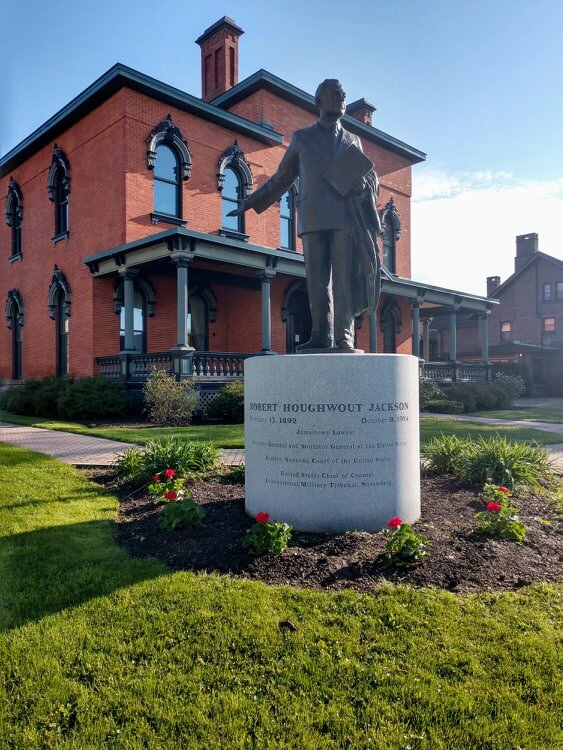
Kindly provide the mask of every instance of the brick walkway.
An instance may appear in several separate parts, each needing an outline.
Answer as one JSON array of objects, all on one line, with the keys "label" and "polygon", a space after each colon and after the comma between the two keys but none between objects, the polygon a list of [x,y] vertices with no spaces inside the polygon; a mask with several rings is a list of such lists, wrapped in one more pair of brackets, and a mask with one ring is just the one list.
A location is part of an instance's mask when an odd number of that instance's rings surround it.
[{"label": "brick walkway", "polygon": [[[77,466],[110,466],[118,455],[138,446],[128,443],[46,429],[29,427],[0,422],[0,441],[20,446],[31,450],[49,455],[63,462]],[[226,465],[237,465],[244,462],[244,450],[240,449],[222,450],[223,459]]]}]

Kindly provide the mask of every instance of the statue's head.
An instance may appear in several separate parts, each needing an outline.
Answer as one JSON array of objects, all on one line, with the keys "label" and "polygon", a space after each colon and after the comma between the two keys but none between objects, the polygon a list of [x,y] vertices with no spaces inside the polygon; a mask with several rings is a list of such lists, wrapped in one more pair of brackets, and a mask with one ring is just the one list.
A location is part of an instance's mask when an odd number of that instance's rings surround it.
[{"label": "statue's head", "polygon": [[336,79],[325,79],[317,88],[315,95],[315,103],[320,113],[321,117],[326,117],[332,119],[340,119],[345,112],[345,107],[346,94],[344,89],[340,82]]}]

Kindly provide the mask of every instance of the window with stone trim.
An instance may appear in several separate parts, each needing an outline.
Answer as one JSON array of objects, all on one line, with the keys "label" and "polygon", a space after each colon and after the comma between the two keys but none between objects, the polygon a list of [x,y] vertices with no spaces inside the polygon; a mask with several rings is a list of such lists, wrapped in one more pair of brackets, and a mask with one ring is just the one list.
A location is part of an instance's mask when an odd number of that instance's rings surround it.
[{"label": "window with stone trim", "polygon": [[151,132],[147,138],[147,168],[153,171],[153,212],[150,217],[154,224],[161,222],[184,225],[188,222],[183,220],[183,183],[188,181],[191,174],[192,158],[188,143],[183,137],[181,131],[175,124],[169,114],[166,119],[157,125]]},{"label": "window with stone trim", "polygon": [[48,191],[50,200],[54,203],[55,209],[54,226],[56,231],[51,241],[56,242],[61,239],[67,238],[69,234],[69,198],[71,181],[70,178],[70,166],[67,158],[64,152],[55,144],[53,150],[53,155],[48,178]]},{"label": "window with stone trim", "polygon": [[543,300],[544,302],[548,302],[552,300],[552,287],[551,283],[544,283],[543,286]]},{"label": "window with stone trim", "polygon": [[5,214],[6,222],[11,230],[11,252],[10,259],[15,259],[21,257],[22,251],[22,231],[23,209],[23,199],[21,191],[17,183],[11,178],[9,184],[5,207]]},{"label": "window with stone trim", "polygon": [[229,212],[237,208],[242,200],[252,191],[253,181],[252,171],[236,140],[219,158],[217,175],[218,189],[221,194],[221,225],[220,234],[238,239],[246,240],[244,214],[234,217],[228,216]]},{"label": "window with stone trim", "polygon": [[563,300],[563,281],[559,282],[556,282],[556,299],[559,300]]}]

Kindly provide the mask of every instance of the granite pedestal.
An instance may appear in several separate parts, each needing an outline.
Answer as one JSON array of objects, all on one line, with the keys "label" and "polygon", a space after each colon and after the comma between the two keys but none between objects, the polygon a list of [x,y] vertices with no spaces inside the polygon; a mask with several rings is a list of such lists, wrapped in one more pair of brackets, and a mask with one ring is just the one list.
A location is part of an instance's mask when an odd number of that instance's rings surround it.
[{"label": "granite pedestal", "polygon": [[420,516],[420,490],[418,360],[413,356],[392,354],[332,355],[299,354],[250,358],[245,363],[246,512],[253,517],[259,512],[270,512],[271,519],[290,523],[296,530],[331,533],[356,530],[375,531],[385,527],[391,517],[400,516],[404,522],[413,523]]}]

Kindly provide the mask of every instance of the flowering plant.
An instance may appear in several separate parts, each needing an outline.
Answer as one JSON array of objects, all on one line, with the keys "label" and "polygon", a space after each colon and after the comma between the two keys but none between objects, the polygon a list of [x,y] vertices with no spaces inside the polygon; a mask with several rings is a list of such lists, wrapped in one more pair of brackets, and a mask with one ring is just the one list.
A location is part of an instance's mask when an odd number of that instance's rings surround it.
[{"label": "flowering plant", "polygon": [[174,469],[168,468],[157,473],[153,477],[153,481],[148,487],[149,492],[154,496],[155,503],[160,503],[171,502],[182,499],[186,495],[186,491],[184,487],[184,479],[177,476],[177,472]]},{"label": "flowering plant", "polygon": [[524,539],[526,532],[525,526],[518,519],[518,509],[510,504],[511,492],[505,487],[489,484],[485,484],[482,493],[483,498],[486,502],[485,510],[477,513],[475,517],[478,522],[477,532],[493,536],[520,541]]},{"label": "flowering plant", "polygon": [[286,523],[276,522],[270,522],[270,514],[263,512],[256,514],[255,523],[247,532],[242,543],[243,547],[252,553],[258,555],[268,553],[275,554],[279,554],[286,548],[292,533],[292,527]]},{"label": "flowering plant", "polygon": [[385,557],[387,564],[419,564],[424,557],[428,556],[430,543],[426,537],[413,531],[410,525],[403,522],[400,517],[392,517],[388,523],[388,528],[384,532],[388,539],[385,550]]},{"label": "flowering plant", "polygon": [[483,499],[490,502],[491,501],[495,502],[501,505],[505,505],[507,501],[512,495],[511,491],[506,487],[488,483],[484,485],[482,492]]},{"label": "flowering plant", "polygon": [[159,514],[159,524],[161,528],[167,531],[172,531],[178,528],[199,526],[205,514],[203,509],[191,499],[186,499],[176,502],[172,502],[164,506]]}]

